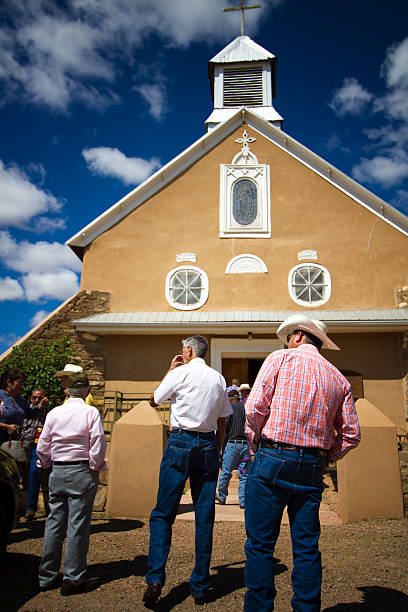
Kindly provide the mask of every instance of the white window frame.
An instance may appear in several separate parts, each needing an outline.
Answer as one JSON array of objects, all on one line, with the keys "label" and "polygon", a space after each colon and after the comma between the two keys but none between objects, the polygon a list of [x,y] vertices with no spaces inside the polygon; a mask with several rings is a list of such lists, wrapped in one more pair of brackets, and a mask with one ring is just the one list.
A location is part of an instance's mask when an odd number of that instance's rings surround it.
[{"label": "white window frame", "polygon": [[[165,293],[166,299],[170,306],[178,310],[188,311],[197,309],[203,306],[207,301],[209,293],[209,282],[208,277],[204,270],[195,266],[186,265],[184,266],[179,266],[169,271],[166,278],[165,289]],[[170,280],[175,273],[182,270],[193,270],[200,274],[202,279],[202,287],[201,298],[197,303],[188,305],[183,305],[173,301],[170,292]]]},{"label": "white window frame", "polygon": [[[320,306],[328,302],[330,298],[331,294],[331,279],[330,274],[326,268],[320,264],[307,262],[304,262],[295,266],[290,270],[288,278],[288,287],[290,296],[293,301],[297,304],[306,307],[312,308]],[[304,300],[298,298],[292,285],[293,283],[293,277],[298,269],[304,267],[310,267],[317,268],[323,272],[324,279],[326,286],[325,295],[323,299],[318,300],[311,302]]]},{"label": "white window frame", "polygon": [[[258,165],[226,164],[220,164],[220,229],[219,236],[222,238],[269,238],[271,234],[270,201],[270,170],[269,165],[262,164]],[[233,218],[233,202],[232,197],[234,185],[242,178],[250,179],[256,184],[257,190],[257,216],[251,225],[241,225]]]}]

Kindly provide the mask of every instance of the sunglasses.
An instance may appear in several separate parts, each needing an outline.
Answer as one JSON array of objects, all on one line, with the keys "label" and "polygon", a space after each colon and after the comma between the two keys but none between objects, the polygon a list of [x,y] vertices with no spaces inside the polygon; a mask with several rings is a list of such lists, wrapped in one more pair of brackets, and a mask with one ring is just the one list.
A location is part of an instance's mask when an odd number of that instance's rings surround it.
[{"label": "sunglasses", "polygon": [[287,343],[289,343],[289,341],[292,335],[299,333],[304,333],[300,330],[295,330],[295,331],[287,335],[286,338]]}]

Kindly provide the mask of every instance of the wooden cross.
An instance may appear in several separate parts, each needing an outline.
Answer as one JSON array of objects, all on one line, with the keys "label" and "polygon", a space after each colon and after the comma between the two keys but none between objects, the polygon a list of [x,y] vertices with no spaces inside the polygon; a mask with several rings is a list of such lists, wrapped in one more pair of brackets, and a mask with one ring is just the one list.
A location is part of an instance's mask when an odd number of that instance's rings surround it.
[{"label": "wooden cross", "polygon": [[249,6],[244,6],[244,0],[240,0],[240,7],[236,7],[226,8],[223,9],[223,12],[238,11],[238,9],[241,13],[241,34],[243,37],[244,33],[244,11],[252,9],[261,8],[260,4]]}]

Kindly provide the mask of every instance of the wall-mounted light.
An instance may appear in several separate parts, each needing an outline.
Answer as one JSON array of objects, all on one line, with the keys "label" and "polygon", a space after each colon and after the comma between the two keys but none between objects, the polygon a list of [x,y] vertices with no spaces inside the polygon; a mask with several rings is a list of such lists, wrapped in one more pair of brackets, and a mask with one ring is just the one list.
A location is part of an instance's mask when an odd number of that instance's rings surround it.
[{"label": "wall-mounted light", "polygon": [[252,332],[248,332],[248,340],[253,340],[253,334]]}]

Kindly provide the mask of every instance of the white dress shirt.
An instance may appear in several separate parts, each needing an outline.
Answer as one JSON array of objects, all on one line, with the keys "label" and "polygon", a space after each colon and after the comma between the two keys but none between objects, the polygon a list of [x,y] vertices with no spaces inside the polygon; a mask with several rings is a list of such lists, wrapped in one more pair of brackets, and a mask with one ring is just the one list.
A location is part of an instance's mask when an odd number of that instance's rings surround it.
[{"label": "white dress shirt", "polygon": [[106,470],[105,458],[106,446],[106,441],[99,412],[95,407],[87,405],[82,398],[70,397],[64,404],[55,408],[49,412],[37,445],[38,466],[45,468],[50,466],[53,461],[65,461],[69,462],[85,460],[89,460],[89,465],[91,469],[98,471]]},{"label": "white dress shirt", "polygon": [[215,370],[207,365],[202,358],[195,357],[189,363],[175,368],[167,374],[154,393],[154,401],[158,405],[171,397],[171,426],[188,430],[207,432],[216,431],[218,418],[226,417],[232,414],[232,409],[226,393],[226,385],[224,377]]}]

